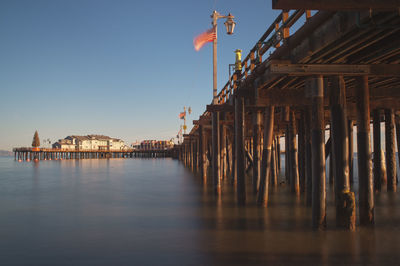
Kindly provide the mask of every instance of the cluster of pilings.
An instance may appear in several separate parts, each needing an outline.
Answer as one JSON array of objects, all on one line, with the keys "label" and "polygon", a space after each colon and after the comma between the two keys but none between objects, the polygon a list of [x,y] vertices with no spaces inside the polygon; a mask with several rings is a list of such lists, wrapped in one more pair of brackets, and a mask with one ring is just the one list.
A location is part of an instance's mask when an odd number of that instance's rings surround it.
[{"label": "cluster of pilings", "polygon": [[[194,121],[194,126],[179,148],[179,159],[187,166],[200,173],[205,183],[210,172],[215,192],[220,194],[222,178],[230,178],[236,186],[237,202],[242,205],[246,203],[245,175],[252,170],[252,185],[258,205],[267,207],[270,186],[283,182],[290,187],[290,192],[305,198],[306,204],[312,208],[312,228],[317,229],[326,229],[326,184],[331,183],[334,189],[337,227],[354,230],[356,225],[356,210],[358,210],[360,226],[374,225],[374,194],[386,186],[388,192],[396,190],[395,128],[400,143],[400,119],[395,114],[400,105],[398,89],[400,85],[399,43],[389,45],[389,40],[399,41],[399,29],[392,26],[382,27],[359,27],[372,20],[383,25],[399,24],[400,18],[396,12],[370,14],[353,12],[318,12],[312,18],[307,11],[305,25],[289,38],[289,28],[304,12],[296,11],[290,15],[285,10],[275,21],[241,64],[245,68],[237,70],[219,94],[218,104],[207,105],[207,109],[199,119]],[[284,179],[280,179],[281,151],[284,137],[285,164]],[[385,155],[382,150],[380,124],[385,121]],[[370,125],[373,118],[373,134],[374,162],[372,158]],[[267,60],[262,61],[261,55],[272,48],[276,48]],[[326,161],[329,156],[331,172],[327,183],[326,172]],[[277,32],[284,33],[282,43],[276,41]],[[354,176],[353,166],[357,162],[358,176]],[[353,146],[356,147],[357,161],[355,163]],[[372,36],[380,36],[379,40],[374,40]],[[357,135],[352,135],[355,126]],[[354,193],[358,193],[358,202]]]},{"label": "cluster of pilings", "polygon": [[131,149],[122,151],[112,151],[90,150],[65,150],[57,149],[35,148],[14,148],[14,156],[15,160],[20,161],[27,161],[50,160],[75,159],[87,159],[120,158],[156,158],[173,157],[173,149],[159,150],[136,150]]}]

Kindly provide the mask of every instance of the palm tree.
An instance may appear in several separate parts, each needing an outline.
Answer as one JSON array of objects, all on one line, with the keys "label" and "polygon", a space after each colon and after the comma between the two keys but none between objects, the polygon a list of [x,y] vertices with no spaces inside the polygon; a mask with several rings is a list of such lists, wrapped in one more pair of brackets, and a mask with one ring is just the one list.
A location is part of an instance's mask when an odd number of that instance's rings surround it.
[{"label": "palm tree", "polygon": [[37,130],[36,130],[34,134],[33,140],[32,143],[32,147],[39,147],[40,145],[40,141],[39,136]]}]

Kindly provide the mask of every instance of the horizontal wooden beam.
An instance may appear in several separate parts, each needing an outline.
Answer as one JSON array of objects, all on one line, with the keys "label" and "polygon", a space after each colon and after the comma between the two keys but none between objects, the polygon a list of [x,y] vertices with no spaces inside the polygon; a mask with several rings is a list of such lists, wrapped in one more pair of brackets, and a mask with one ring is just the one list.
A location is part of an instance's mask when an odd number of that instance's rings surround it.
[{"label": "horizontal wooden beam", "polygon": [[280,9],[287,10],[291,9],[320,10],[366,10],[371,9],[392,10],[400,7],[400,0],[300,0],[272,0],[272,9]]},{"label": "horizontal wooden beam", "polygon": [[234,111],[234,107],[232,105],[226,104],[223,104],[219,105],[207,105],[207,109],[205,109],[209,112],[232,112]]},{"label": "horizontal wooden beam", "polygon": [[400,64],[387,64],[365,65],[332,64],[298,64],[276,63],[271,63],[269,66],[269,74],[278,74],[290,76],[303,76],[320,75],[329,76],[333,75],[354,76],[360,76],[364,75],[373,76],[380,76],[384,77],[393,76],[400,76]]},{"label": "horizontal wooden beam", "polygon": [[267,106],[268,105],[263,105],[257,104],[259,105],[255,105],[245,106],[245,110],[249,112],[253,112],[264,111]]}]

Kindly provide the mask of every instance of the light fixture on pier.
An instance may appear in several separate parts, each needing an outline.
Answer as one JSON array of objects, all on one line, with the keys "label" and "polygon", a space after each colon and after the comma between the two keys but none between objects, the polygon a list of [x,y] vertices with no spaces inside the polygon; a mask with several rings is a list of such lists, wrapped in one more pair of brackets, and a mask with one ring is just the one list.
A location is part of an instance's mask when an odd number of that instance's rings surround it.
[{"label": "light fixture on pier", "polygon": [[226,28],[227,34],[229,35],[233,34],[234,29],[236,24],[233,19],[234,17],[230,12],[227,17],[226,15],[227,20],[224,24]]}]

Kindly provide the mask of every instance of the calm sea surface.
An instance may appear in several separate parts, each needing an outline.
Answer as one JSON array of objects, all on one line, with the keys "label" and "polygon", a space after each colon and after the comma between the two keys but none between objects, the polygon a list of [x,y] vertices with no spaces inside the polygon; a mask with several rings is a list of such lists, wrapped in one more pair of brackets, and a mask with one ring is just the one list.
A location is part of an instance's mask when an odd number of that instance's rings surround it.
[{"label": "calm sea surface", "polygon": [[213,196],[211,181],[208,186],[201,184],[199,177],[194,175],[178,161],[170,159],[97,159],[30,162],[17,163],[11,158],[1,157],[0,162],[0,265],[249,265],[253,264],[276,265],[288,264],[299,265],[400,265],[400,193],[383,192],[376,195],[376,228],[359,229],[352,233],[335,229],[332,193],[328,189],[328,230],[324,232],[311,231],[311,209],[306,207],[302,198],[298,199],[289,193],[284,185],[271,191],[269,209],[259,208],[254,204],[255,200],[248,183],[247,207],[236,207],[234,187],[225,179],[222,197]]}]

